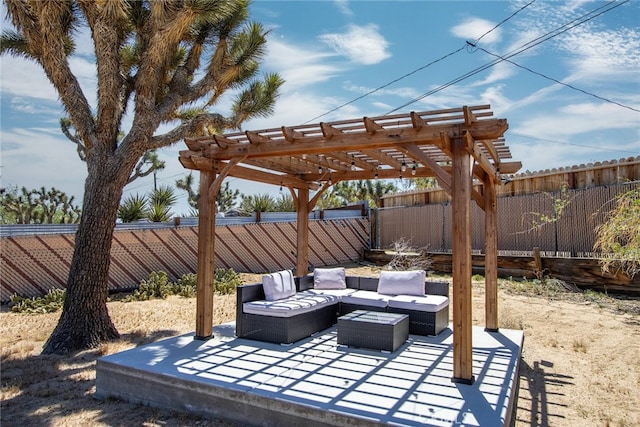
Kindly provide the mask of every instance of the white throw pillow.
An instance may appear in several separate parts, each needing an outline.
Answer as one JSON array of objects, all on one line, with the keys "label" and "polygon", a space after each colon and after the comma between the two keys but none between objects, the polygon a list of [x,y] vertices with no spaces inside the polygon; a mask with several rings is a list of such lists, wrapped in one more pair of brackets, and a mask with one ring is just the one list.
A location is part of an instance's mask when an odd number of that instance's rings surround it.
[{"label": "white throw pillow", "polygon": [[263,275],[262,280],[265,297],[267,301],[274,301],[286,298],[296,294],[296,289],[293,275],[291,270],[285,270],[277,272],[271,274]]},{"label": "white throw pillow", "polygon": [[425,286],[426,272],[423,270],[415,270],[411,271],[381,271],[377,291],[379,294],[388,295],[408,295],[425,296]]},{"label": "white throw pillow", "polygon": [[314,289],[320,289],[324,290],[335,289],[346,289],[345,269],[341,267],[339,268],[318,268],[314,269]]}]

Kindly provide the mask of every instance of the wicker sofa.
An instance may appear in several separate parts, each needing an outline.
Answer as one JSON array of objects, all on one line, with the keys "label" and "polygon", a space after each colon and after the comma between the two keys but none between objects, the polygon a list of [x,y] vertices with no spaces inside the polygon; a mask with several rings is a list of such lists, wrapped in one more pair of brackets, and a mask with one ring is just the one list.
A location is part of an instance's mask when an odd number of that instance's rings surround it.
[{"label": "wicker sofa", "polygon": [[403,313],[409,316],[409,333],[417,335],[438,335],[448,324],[449,317],[448,282],[424,281],[425,296],[421,297],[402,295],[393,296],[377,294],[379,278],[348,276],[344,277],[346,288],[338,290],[315,290],[314,285],[314,274],[294,278],[295,286],[295,295],[285,299],[286,303],[280,304],[276,301],[268,302],[262,282],[237,287],[236,326],[236,337],[276,343],[289,344],[310,336],[337,323],[337,317],[358,309]]}]

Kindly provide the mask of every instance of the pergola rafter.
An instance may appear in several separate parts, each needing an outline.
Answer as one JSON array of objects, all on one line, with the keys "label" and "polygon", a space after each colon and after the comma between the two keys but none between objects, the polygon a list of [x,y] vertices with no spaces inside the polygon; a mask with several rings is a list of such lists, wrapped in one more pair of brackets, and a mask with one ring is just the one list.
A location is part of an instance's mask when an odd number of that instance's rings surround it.
[{"label": "pergola rafter", "polygon": [[[209,288],[213,274],[215,210],[215,199],[223,179],[228,176],[288,187],[297,206],[297,252],[296,275],[302,275],[308,272],[308,215],[323,192],[336,182],[350,180],[432,177],[451,195],[453,202],[453,287],[454,381],[473,382],[471,354],[471,280],[470,201],[474,200],[485,211],[486,257],[486,328],[497,331],[497,220],[495,186],[500,184],[501,174],[513,174],[521,168],[520,162],[509,161],[511,154],[503,138],[508,126],[506,119],[495,119],[489,105],[450,109],[293,126],[186,139],[187,150],[181,151],[179,159],[184,167],[201,171],[196,338],[206,339],[212,335],[213,296]],[[475,190],[472,184],[474,177],[484,185],[481,191]],[[310,191],[317,191],[311,198]]]}]

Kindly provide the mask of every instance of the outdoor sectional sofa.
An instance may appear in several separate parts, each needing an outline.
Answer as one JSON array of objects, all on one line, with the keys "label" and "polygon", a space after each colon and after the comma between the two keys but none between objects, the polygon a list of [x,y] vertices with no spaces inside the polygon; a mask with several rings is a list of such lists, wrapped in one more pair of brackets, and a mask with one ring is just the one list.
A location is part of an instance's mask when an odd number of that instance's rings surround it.
[{"label": "outdoor sectional sofa", "polygon": [[399,272],[383,271],[380,278],[347,276],[342,268],[316,269],[312,275],[293,277],[291,271],[287,270],[263,276],[263,283],[238,286],[237,291],[236,337],[276,343],[289,344],[312,335],[337,323],[337,317],[356,310],[380,311],[407,314],[409,318],[409,333],[416,335],[437,335],[448,325],[449,315],[448,283],[426,281],[424,271]]}]

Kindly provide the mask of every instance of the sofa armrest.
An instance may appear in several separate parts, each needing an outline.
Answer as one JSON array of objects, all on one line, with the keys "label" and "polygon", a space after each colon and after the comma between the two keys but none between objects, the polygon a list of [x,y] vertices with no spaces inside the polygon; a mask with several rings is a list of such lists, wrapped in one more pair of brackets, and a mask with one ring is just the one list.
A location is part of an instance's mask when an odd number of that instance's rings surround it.
[{"label": "sofa armrest", "polygon": [[427,281],[425,284],[425,291],[426,295],[439,295],[449,297],[449,283],[444,281],[442,282],[436,282]]},{"label": "sofa armrest", "polygon": [[296,288],[298,292],[306,290],[311,289],[314,287],[314,279],[313,275],[304,275],[306,276],[295,277],[294,279],[296,286]]}]

